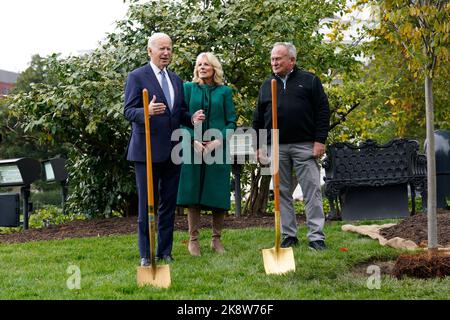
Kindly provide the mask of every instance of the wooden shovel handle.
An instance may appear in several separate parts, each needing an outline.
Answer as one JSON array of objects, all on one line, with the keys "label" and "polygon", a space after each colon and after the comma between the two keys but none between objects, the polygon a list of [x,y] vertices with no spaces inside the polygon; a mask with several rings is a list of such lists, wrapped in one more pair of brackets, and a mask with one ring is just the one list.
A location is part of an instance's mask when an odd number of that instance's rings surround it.
[{"label": "wooden shovel handle", "polygon": [[156,231],[154,205],[153,182],[151,149],[150,130],[149,109],[148,111],[149,103],[149,95],[147,89],[143,89],[143,99],[144,117],[145,129],[146,151],[147,190],[148,202],[148,212],[149,230],[150,258],[151,266],[154,271],[153,274],[156,275],[156,255],[155,257],[156,237],[155,235]]},{"label": "wooden shovel handle", "polygon": [[149,112],[148,108],[149,102],[149,95],[147,89],[143,89],[143,99],[145,130],[146,152],[147,179],[147,184],[148,202],[149,208],[153,209],[154,203],[153,188],[152,165],[151,147],[150,134],[150,129]]},{"label": "wooden shovel handle", "polygon": [[272,160],[273,180],[274,197],[275,231],[275,249],[279,251],[281,239],[280,228],[281,221],[280,220],[280,192],[279,187],[280,183],[279,176],[279,145],[278,141],[279,139],[277,112],[277,81],[273,78],[271,82],[272,104]]},{"label": "wooden shovel handle", "polygon": [[275,210],[278,211],[280,210],[279,203],[280,205],[279,183],[280,185],[279,178],[279,173],[278,169],[279,163],[279,152],[278,135],[277,110],[277,84],[274,78],[271,83],[272,95],[272,125],[273,131],[272,148],[273,152],[272,153],[272,157],[274,173],[274,190]]}]

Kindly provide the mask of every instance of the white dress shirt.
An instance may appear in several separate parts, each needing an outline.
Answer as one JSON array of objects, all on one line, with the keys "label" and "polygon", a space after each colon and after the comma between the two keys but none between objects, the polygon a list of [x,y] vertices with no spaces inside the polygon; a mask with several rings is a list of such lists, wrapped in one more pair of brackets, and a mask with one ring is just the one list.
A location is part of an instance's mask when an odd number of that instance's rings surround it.
[{"label": "white dress shirt", "polygon": [[[162,69],[164,70],[166,74],[166,78],[168,83],[170,95],[170,99],[172,104],[171,106],[167,106],[171,109],[173,108],[174,100],[174,89],[170,78],[168,72],[166,68]],[[162,87],[162,77],[160,72],[163,71],[157,67],[152,61],[150,61],[150,65],[152,68],[160,85],[161,89]],[[152,99],[152,95],[150,92],[150,100]]]}]

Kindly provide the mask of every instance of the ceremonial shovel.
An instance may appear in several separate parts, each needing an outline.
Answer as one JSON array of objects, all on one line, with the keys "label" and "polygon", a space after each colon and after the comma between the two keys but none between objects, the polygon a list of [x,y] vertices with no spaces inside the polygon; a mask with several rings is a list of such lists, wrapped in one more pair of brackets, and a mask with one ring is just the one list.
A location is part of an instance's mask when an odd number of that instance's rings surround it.
[{"label": "ceremonial shovel", "polygon": [[149,285],[161,288],[168,288],[171,284],[170,270],[169,265],[156,265],[155,248],[155,216],[154,207],[153,184],[152,168],[151,151],[150,132],[149,109],[148,111],[149,99],[147,89],[143,89],[143,97],[145,125],[146,151],[147,181],[148,207],[149,230],[150,248],[150,258],[151,266],[141,266],[137,268],[137,282],[138,286],[142,286]]},{"label": "ceremonial shovel", "polygon": [[279,147],[278,140],[277,107],[277,84],[275,79],[272,79],[271,85],[272,99],[272,125],[273,129],[272,150],[272,166],[273,174],[274,196],[275,204],[274,208],[275,214],[275,247],[270,249],[263,249],[262,252],[265,270],[266,274],[283,274],[291,271],[295,271],[295,262],[292,248],[281,248],[280,245],[281,240],[280,227],[280,217],[279,170]]}]

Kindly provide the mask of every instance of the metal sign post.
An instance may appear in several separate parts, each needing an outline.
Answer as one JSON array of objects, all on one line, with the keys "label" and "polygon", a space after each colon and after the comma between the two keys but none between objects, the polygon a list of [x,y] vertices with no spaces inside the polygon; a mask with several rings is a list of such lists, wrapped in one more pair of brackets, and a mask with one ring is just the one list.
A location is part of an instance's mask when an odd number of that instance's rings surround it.
[{"label": "metal sign post", "polygon": [[[0,160],[0,187],[21,187],[21,193],[23,200],[23,226],[25,230],[29,228],[29,212],[32,211],[32,205],[29,201],[30,193],[30,185],[32,183],[40,178],[41,168],[39,161],[29,158],[20,158],[16,159]],[[12,224],[8,221],[7,225],[0,225],[1,226],[12,227],[16,227],[20,225],[20,211],[17,206],[12,206],[9,204],[11,196],[17,194],[4,194],[0,196],[0,203],[1,213],[4,218],[9,221],[15,220],[17,222]]]},{"label": "metal sign post", "polygon": [[249,127],[238,127],[230,139],[230,154],[232,161],[232,170],[234,177],[235,210],[235,214],[238,218],[241,214],[241,184],[240,182],[242,169],[244,164],[250,160],[254,160],[256,154],[254,148],[254,142],[256,138],[253,129]]},{"label": "metal sign post", "polygon": [[68,173],[65,168],[66,159],[62,158],[54,158],[52,159],[46,160],[42,162],[42,166],[44,175],[44,180],[48,182],[60,182],[61,188],[61,200],[62,210],[63,214],[66,214],[65,205],[66,200],[67,196],[67,185]]}]

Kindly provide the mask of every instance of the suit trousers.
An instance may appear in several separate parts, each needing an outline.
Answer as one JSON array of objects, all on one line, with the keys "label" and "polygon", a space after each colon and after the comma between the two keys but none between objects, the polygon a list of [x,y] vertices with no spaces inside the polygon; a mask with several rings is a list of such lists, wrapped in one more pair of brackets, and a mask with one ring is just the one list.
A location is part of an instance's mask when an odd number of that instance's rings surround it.
[{"label": "suit trousers", "polygon": [[[156,256],[161,258],[171,254],[172,250],[176,202],[181,166],[173,164],[170,159],[164,162],[152,164],[153,182],[153,188],[155,203],[154,202],[157,227],[157,249]],[[149,238],[149,226],[147,206],[148,208],[146,162],[135,162],[135,171],[139,205],[138,220],[138,245],[141,258],[149,258],[150,253]]]},{"label": "suit trousers", "polygon": [[325,238],[323,231],[325,221],[320,184],[320,170],[317,160],[312,156],[313,146],[313,142],[301,142],[303,143],[279,144],[279,162],[280,184],[280,203],[281,223],[282,233],[283,237],[297,237],[297,228],[296,215],[293,204],[293,199],[292,195],[296,185],[293,185],[293,170],[295,173],[298,181],[301,187],[305,204],[306,222],[308,230],[307,237],[309,241],[324,240]]}]

